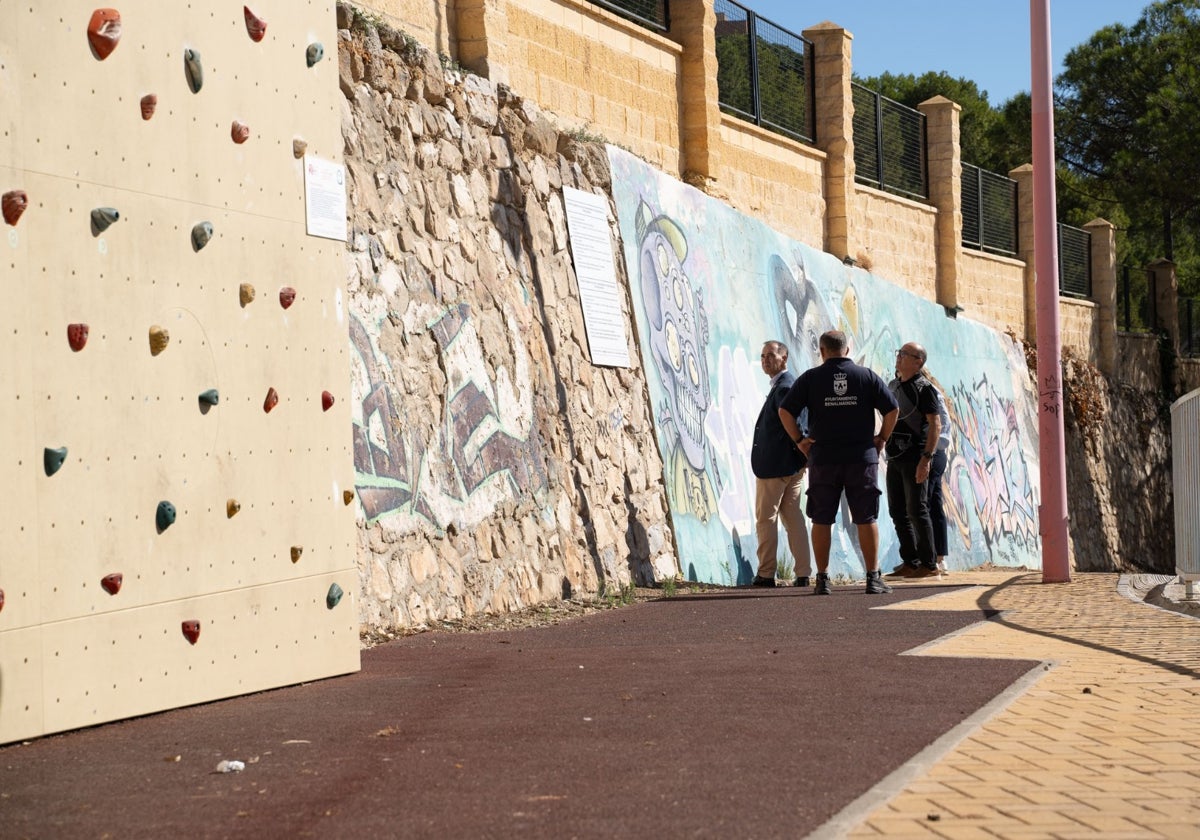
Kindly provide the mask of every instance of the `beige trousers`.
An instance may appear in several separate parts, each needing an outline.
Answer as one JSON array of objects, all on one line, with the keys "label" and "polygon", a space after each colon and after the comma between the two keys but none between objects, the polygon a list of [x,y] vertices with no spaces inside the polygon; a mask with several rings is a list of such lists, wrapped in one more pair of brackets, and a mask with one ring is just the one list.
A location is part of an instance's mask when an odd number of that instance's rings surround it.
[{"label": "beige trousers", "polygon": [[810,542],[805,517],[801,508],[801,482],[806,470],[802,470],[795,475],[787,477],[756,479],[756,531],[758,543],[757,554],[759,562],[757,575],[771,580],[776,576],[777,563],[779,522],[782,521],[795,563],[795,576],[808,578],[812,573]]}]

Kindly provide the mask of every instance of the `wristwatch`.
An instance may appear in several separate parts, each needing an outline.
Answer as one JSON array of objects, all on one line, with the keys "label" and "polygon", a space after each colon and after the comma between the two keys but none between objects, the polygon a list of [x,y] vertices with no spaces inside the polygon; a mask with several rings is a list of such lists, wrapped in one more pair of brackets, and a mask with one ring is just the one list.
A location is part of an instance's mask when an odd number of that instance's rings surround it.
[{"label": "wristwatch", "polygon": [[932,452],[922,452],[921,457],[925,459],[932,459],[936,453]]}]

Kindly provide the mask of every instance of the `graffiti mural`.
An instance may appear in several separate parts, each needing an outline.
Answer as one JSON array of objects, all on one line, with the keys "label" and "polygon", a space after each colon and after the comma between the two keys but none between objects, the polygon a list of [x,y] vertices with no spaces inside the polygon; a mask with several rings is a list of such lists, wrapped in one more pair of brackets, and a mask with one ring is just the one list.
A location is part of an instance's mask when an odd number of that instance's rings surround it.
[{"label": "graffiti mural", "polygon": [[[350,321],[351,340],[355,353],[353,444],[357,492],[370,522],[386,516],[401,528],[424,521],[441,528],[452,522],[469,526],[482,520],[504,501],[543,492],[548,482],[545,454],[534,428],[530,360],[522,347],[515,346],[514,371],[501,367],[490,376],[482,343],[473,325],[469,305],[461,304],[438,310],[428,308],[424,325],[435,340],[447,388],[441,415],[432,428],[410,413],[396,382],[390,359],[378,346],[385,316],[354,315]],[[519,325],[507,323],[508,335],[520,336]]]},{"label": "graffiti mural", "polygon": [[[614,193],[630,275],[639,342],[649,367],[648,382],[682,572],[690,579],[722,583],[747,583],[754,574],[753,479],[748,462],[752,431],[768,383],[756,362],[762,342],[776,338],[790,347],[789,367],[797,373],[819,362],[817,339],[826,329],[839,328],[849,335],[854,359],[891,379],[896,347],[915,340],[928,348],[930,370],[949,401],[953,429],[945,492],[953,525],[949,566],[961,568],[982,564],[1041,566],[1037,524],[1036,397],[1021,356],[1010,339],[968,319],[948,317],[942,307],[787,237],[654,169],[630,154],[610,147]],[[835,529],[830,572],[860,578],[864,571],[855,533],[844,510]],[[898,549],[884,502],[880,514],[881,563],[898,560]]]}]

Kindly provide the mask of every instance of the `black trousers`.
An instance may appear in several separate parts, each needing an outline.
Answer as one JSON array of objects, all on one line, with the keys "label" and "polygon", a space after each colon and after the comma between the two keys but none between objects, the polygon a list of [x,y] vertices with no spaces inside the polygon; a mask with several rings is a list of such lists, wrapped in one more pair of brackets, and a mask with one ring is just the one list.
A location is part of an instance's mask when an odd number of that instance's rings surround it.
[{"label": "black trousers", "polygon": [[929,507],[928,478],[925,483],[917,484],[915,475],[919,463],[916,459],[901,459],[888,462],[886,482],[889,511],[898,537],[900,558],[907,564],[936,568],[936,563],[933,530]]}]

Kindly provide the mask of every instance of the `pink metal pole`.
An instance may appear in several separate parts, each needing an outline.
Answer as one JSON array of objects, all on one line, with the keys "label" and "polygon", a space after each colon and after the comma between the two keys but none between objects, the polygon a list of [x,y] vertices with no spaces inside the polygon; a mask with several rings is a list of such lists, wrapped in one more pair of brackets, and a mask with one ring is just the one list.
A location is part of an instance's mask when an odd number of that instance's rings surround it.
[{"label": "pink metal pole", "polygon": [[1043,551],[1043,583],[1069,582],[1070,575],[1061,364],[1061,341],[1059,319],[1059,280],[1058,276],[1054,137],[1049,0],[1030,0],[1031,31],[1033,200],[1035,241],[1037,369],[1039,400],[1040,469],[1041,489],[1040,526]]}]

